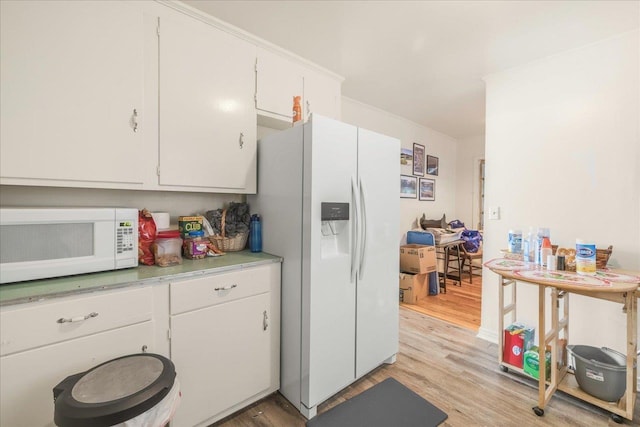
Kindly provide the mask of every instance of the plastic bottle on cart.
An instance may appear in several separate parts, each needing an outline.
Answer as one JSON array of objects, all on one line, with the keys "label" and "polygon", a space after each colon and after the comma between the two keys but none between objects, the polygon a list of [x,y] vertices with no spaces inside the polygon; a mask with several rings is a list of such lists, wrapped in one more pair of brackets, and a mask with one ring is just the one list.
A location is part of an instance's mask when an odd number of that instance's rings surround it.
[{"label": "plastic bottle on cart", "polygon": [[535,244],[534,241],[534,236],[533,227],[529,227],[528,235],[522,240],[523,254],[523,261],[528,262],[534,262],[534,255],[533,253]]},{"label": "plastic bottle on cart", "polygon": [[516,230],[510,229],[508,236],[508,249],[510,253],[522,253],[522,230]]},{"label": "plastic bottle on cart", "polygon": [[537,233],[535,241],[534,254],[534,260],[535,264],[539,265],[543,265],[543,261],[541,257],[541,252],[542,244],[544,237],[550,238],[550,233],[549,228],[542,227],[538,227]]},{"label": "plastic bottle on cart", "polygon": [[262,252],[262,235],[261,224],[259,215],[255,214],[251,216],[250,229],[250,248],[251,252]]},{"label": "plastic bottle on cart", "polygon": [[549,238],[547,237],[543,237],[543,240],[541,245],[540,256],[541,262],[540,264],[544,267],[548,267],[547,262],[548,264],[548,257],[553,254],[552,253],[552,246]]}]

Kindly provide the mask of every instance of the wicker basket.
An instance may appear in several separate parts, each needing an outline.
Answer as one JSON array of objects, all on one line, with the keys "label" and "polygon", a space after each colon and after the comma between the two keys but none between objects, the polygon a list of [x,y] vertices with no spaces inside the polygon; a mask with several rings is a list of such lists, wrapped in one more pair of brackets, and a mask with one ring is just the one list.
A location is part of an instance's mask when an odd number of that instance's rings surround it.
[{"label": "wicker basket", "polygon": [[225,234],[226,213],[226,209],[224,209],[222,214],[221,223],[221,235],[209,236],[209,240],[221,251],[226,252],[240,251],[245,248],[249,232],[238,233],[235,237],[226,237]]},{"label": "wicker basket", "polygon": [[[604,249],[596,249],[596,269],[605,269],[609,259],[612,253],[613,247],[609,246],[608,248]],[[576,271],[576,265],[575,261],[570,263],[568,261],[565,265],[565,270],[570,271]]]}]

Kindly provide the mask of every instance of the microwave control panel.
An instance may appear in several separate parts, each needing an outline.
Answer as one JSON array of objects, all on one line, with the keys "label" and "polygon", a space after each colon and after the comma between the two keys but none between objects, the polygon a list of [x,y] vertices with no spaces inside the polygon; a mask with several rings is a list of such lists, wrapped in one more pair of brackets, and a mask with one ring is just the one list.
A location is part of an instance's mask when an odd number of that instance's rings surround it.
[{"label": "microwave control panel", "polygon": [[136,221],[127,220],[117,221],[116,228],[116,248],[117,254],[127,253],[136,250],[137,252],[137,242],[136,233],[137,225]]}]

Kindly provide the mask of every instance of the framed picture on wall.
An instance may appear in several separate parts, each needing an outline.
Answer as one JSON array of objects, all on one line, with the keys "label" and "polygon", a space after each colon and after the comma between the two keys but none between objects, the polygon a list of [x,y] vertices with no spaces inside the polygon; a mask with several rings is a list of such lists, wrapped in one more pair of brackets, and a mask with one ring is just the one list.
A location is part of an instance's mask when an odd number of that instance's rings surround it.
[{"label": "framed picture on wall", "polygon": [[405,148],[401,148],[400,162],[401,166],[406,166],[411,167],[413,163],[413,152],[411,149]]},{"label": "framed picture on wall", "polygon": [[424,165],[425,157],[425,147],[422,145],[414,143],[413,146],[413,175],[424,176],[425,170],[425,163]]},{"label": "framed picture on wall", "polygon": [[439,161],[438,157],[427,155],[426,158],[426,173],[429,175],[438,175],[438,165]]},{"label": "framed picture on wall", "polygon": [[426,178],[420,178],[419,200],[424,201],[435,201],[435,180]]},{"label": "framed picture on wall", "polygon": [[418,177],[406,175],[401,175],[400,180],[400,198],[417,198],[417,187],[418,183],[417,181]]}]

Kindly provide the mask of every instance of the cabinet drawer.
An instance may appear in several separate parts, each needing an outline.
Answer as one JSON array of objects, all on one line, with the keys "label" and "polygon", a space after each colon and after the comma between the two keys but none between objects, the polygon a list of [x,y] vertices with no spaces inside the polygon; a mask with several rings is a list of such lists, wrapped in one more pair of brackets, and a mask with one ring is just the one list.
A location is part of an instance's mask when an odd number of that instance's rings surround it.
[{"label": "cabinet drawer", "polygon": [[152,318],[153,295],[150,287],[98,293],[79,297],[72,297],[38,303],[4,307],[0,312],[0,356],[71,339],[142,322]]},{"label": "cabinet drawer", "polygon": [[270,279],[269,266],[259,267],[208,276],[196,279],[172,283],[170,287],[170,306],[172,315],[239,299],[270,291]]}]

